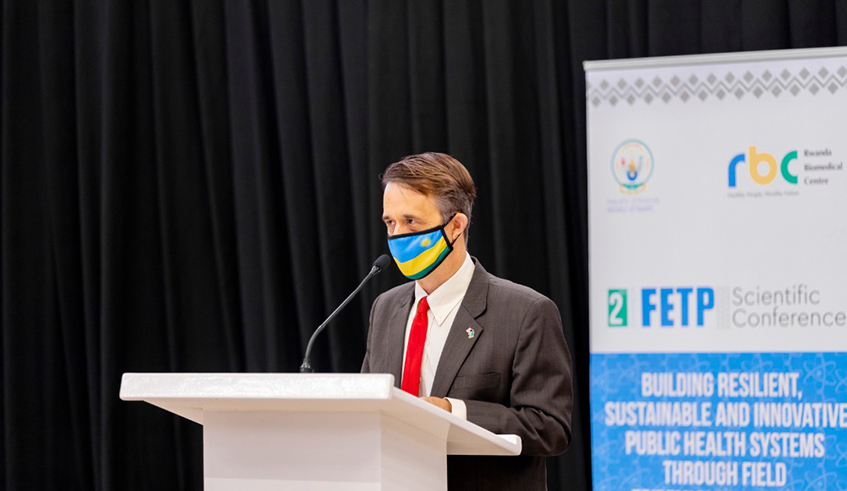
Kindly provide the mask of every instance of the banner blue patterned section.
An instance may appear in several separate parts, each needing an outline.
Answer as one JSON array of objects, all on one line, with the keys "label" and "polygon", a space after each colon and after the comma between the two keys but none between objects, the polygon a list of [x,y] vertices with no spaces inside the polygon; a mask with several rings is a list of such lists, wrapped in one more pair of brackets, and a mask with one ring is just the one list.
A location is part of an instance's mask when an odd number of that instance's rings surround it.
[{"label": "banner blue patterned section", "polygon": [[591,354],[591,414],[593,486],[594,491],[787,490],[847,491],[847,353],[709,353],[603,354]]}]

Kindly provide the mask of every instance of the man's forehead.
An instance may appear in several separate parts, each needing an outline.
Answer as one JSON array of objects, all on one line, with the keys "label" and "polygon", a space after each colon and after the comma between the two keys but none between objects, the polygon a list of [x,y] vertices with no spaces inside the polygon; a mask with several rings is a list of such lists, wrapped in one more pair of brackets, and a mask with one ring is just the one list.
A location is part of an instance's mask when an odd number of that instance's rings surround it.
[{"label": "man's forehead", "polygon": [[391,192],[406,195],[419,195],[424,198],[426,196],[410,186],[406,184],[401,182],[389,181],[384,189],[384,194]]},{"label": "man's forehead", "polygon": [[398,201],[421,202],[425,202],[429,200],[428,196],[402,183],[389,182],[384,190],[384,201]]},{"label": "man's forehead", "polygon": [[384,191],[383,206],[385,215],[392,214],[415,216],[421,217],[437,210],[435,203],[430,197],[402,184],[389,182]]}]

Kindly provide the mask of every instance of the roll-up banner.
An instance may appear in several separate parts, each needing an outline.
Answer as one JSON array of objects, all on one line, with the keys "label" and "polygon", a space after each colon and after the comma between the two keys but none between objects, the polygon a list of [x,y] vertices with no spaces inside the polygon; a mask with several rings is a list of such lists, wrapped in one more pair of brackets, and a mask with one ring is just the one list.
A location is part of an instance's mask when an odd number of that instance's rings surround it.
[{"label": "roll-up banner", "polygon": [[847,490],[847,171],[847,49],[837,48],[595,62],[586,62],[590,265],[590,380],[593,490],[597,491],[678,490]]}]

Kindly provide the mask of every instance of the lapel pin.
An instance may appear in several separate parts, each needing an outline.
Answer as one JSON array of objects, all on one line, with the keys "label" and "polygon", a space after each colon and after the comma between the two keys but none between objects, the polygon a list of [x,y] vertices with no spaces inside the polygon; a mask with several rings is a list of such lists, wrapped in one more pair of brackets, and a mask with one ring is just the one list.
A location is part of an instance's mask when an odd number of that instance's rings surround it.
[{"label": "lapel pin", "polygon": [[468,339],[470,339],[474,338],[475,334],[475,332],[473,328],[471,327],[467,327],[469,328],[465,331],[468,335]]}]

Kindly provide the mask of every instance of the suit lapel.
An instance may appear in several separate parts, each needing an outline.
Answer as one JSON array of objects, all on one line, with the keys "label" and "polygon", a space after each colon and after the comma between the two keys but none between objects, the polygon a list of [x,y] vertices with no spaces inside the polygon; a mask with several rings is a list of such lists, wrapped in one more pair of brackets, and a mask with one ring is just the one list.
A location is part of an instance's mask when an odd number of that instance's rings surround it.
[{"label": "suit lapel", "polygon": [[[489,283],[489,275],[478,261],[474,260],[476,264],[473,276],[467,291],[454,320],[447,338],[439,361],[430,395],[434,397],[445,397],[449,390],[459,370],[470,352],[482,333],[484,329],[476,320],[485,310],[487,302],[487,295]],[[468,328],[472,328],[475,335],[471,338],[467,332]]]},{"label": "suit lapel", "polygon": [[414,296],[414,286],[409,291],[402,295],[402,299],[396,308],[389,317],[388,342],[388,352],[390,356],[388,360],[388,372],[394,375],[394,384],[397,388],[401,388],[401,383],[405,337],[405,332],[409,314]]}]

